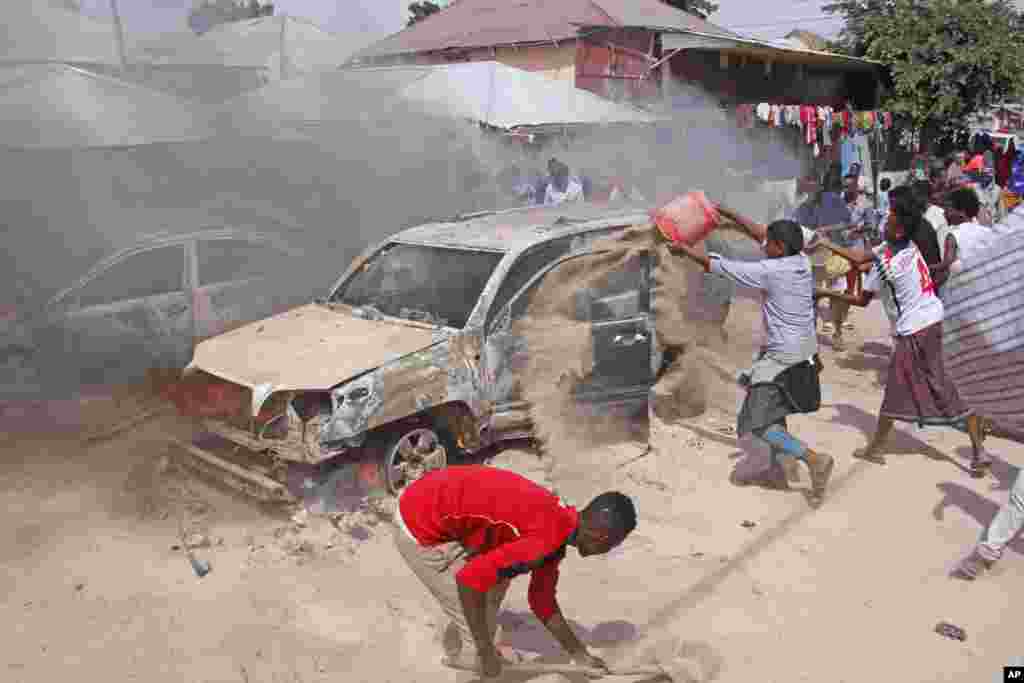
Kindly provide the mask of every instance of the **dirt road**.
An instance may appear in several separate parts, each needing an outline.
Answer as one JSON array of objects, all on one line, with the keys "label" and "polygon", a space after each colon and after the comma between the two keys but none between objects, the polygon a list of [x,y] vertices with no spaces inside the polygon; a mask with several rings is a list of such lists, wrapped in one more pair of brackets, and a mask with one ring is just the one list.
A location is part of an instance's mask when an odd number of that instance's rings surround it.
[{"label": "dirt road", "polygon": [[[730,484],[730,475],[765,465],[765,454],[729,433],[735,414],[710,413],[680,426],[652,425],[652,453],[639,444],[610,445],[558,462],[556,487],[570,501],[581,505],[592,492],[612,485],[636,497],[642,522],[634,535],[609,557],[583,561],[572,554],[563,566],[561,603],[587,642],[610,651],[669,634],[703,646],[705,669],[717,662],[717,681],[997,681],[1003,666],[1024,656],[1024,646],[1011,614],[1024,573],[1024,540],[1018,540],[993,576],[969,585],[945,577],[952,563],[968,550],[1006,495],[1016,465],[1024,464],[1024,446],[992,439],[989,450],[999,459],[992,479],[972,481],[962,469],[969,455],[967,436],[956,431],[900,428],[888,467],[857,464],[849,456],[872,428],[888,346],[882,312],[855,310],[850,352],[837,356],[823,345],[827,365],[822,411],[794,420],[796,433],[839,459],[830,496],[822,508],[812,513],[798,490],[781,492]],[[420,682],[471,680],[438,666],[440,613],[391,548],[391,526],[368,511],[337,520],[276,518],[189,480],[161,473],[162,437],[174,424],[156,421],[119,439],[83,449],[76,438],[10,439],[0,451],[0,494],[8,520],[0,534],[0,678],[9,682],[85,681]],[[505,644],[537,652],[553,652],[553,643],[528,613],[523,580],[514,586],[502,617]],[[493,461],[548,482],[549,470],[530,453],[510,449]],[[205,579],[195,577],[180,547],[179,523],[213,570]],[[949,620],[967,630],[967,642],[950,641],[932,632],[939,620]],[[749,314],[729,323],[734,337],[750,336]]]}]

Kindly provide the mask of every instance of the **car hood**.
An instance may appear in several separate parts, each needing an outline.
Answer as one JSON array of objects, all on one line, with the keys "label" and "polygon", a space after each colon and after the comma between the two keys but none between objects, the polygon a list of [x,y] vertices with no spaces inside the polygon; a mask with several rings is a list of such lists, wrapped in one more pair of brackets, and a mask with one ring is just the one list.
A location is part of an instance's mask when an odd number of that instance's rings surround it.
[{"label": "car hood", "polygon": [[263,397],[282,390],[327,390],[345,380],[431,345],[436,339],[437,329],[385,320],[366,320],[324,305],[309,304],[219,335],[198,344],[189,369],[197,369],[246,387]]}]

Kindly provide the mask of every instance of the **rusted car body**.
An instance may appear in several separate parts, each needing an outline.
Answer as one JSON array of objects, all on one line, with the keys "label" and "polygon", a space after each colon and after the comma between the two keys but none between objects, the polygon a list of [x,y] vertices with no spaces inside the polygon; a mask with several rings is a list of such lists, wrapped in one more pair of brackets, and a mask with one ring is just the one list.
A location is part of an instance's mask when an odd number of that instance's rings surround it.
[{"label": "rusted car body", "polygon": [[[358,256],[324,299],[199,343],[186,374],[195,388],[191,400],[193,414],[204,418],[205,437],[230,445],[231,457],[193,443],[182,445],[200,469],[214,469],[245,490],[269,501],[289,498],[283,479],[290,463],[318,465],[369,453],[379,461],[388,488],[395,493],[424,471],[503,439],[530,435],[528,412],[516,382],[524,341],[510,332],[510,320],[518,315],[516,303],[562,261],[587,253],[595,241],[647,220],[647,211],[637,206],[582,206],[524,209],[481,214],[405,230]],[[650,276],[646,271],[629,274],[614,292],[590,292],[590,302],[604,300],[603,314],[592,320],[596,379],[584,399],[597,403],[645,402],[659,361],[649,303]]]}]

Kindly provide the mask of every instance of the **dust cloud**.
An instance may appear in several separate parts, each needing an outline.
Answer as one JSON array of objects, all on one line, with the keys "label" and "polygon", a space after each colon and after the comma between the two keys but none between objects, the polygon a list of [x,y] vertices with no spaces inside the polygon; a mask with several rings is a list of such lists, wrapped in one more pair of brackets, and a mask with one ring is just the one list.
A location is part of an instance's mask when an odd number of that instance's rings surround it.
[{"label": "dust cloud", "polygon": [[[511,167],[543,173],[550,156],[564,160],[574,172],[602,181],[618,177],[635,186],[650,205],[695,187],[759,218],[770,218],[777,208],[769,195],[757,192],[747,171],[773,156],[791,164],[790,153],[744,137],[715,105],[690,92],[687,109],[662,112],[666,120],[657,126],[609,127],[528,145],[472,123],[425,112],[394,94],[401,81],[339,70],[271,83],[218,104],[194,103],[195,122],[216,132],[203,140],[62,149],[6,140],[0,165],[0,202],[5,244],[0,279],[5,314],[2,370],[5,396],[72,396],[97,386],[140,381],[146,369],[184,366],[190,357],[192,341],[326,294],[354,257],[369,246],[411,225],[477,211],[523,205],[504,182]],[[149,257],[129,256],[105,282],[78,283],[101,259],[134,245],[153,246],[158,238],[171,247]],[[185,234],[231,229],[240,257],[184,242]],[[231,311],[209,329],[197,322],[201,304]],[[219,294],[202,303],[188,297],[190,276]],[[693,375],[696,353],[676,362],[673,378]],[[256,233],[273,237],[273,248],[262,249],[243,243]],[[661,386],[675,396],[691,394],[686,381]],[[191,252],[195,247],[200,274],[189,276]],[[78,307],[82,311],[68,331],[64,316]],[[69,287],[72,291],[55,303],[51,298]],[[223,289],[222,284],[241,281],[246,286]]]}]

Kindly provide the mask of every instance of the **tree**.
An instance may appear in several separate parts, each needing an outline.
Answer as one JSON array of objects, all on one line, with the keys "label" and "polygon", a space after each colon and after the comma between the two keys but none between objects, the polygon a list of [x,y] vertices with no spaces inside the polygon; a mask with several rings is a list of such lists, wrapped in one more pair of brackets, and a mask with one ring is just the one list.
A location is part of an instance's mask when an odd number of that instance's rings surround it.
[{"label": "tree", "polygon": [[667,4],[681,10],[705,19],[719,9],[719,4],[710,0],[665,0]]},{"label": "tree", "polygon": [[907,115],[928,139],[961,127],[965,118],[994,104],[1024,94],[1024,43],[1018,39],[1022,18],[1007,0],[840,0],[831,6],[833,12],[843,15],[848,22],[840,43],[854,54],[878,61],[890,67],[894,84],[884,106],[894,112]]},{"label": "tree", "polygon": [[430,0],[421,0],[423,1],[413,2],[409,5],[410,16],[407,22],[407,26],[411,26],[429,16],[441,11],[442,7],[437,3]]},{"label": "tree", "polygon": [[840,15],[844,20],[844,26],[832,47],[845,53],[858,57],[864,57],[867,51],[866,22],[869,18],[893,18],[895,11],[896,0],[834,0],[829,4],[822,6],[824,12],[835,15]]}]

